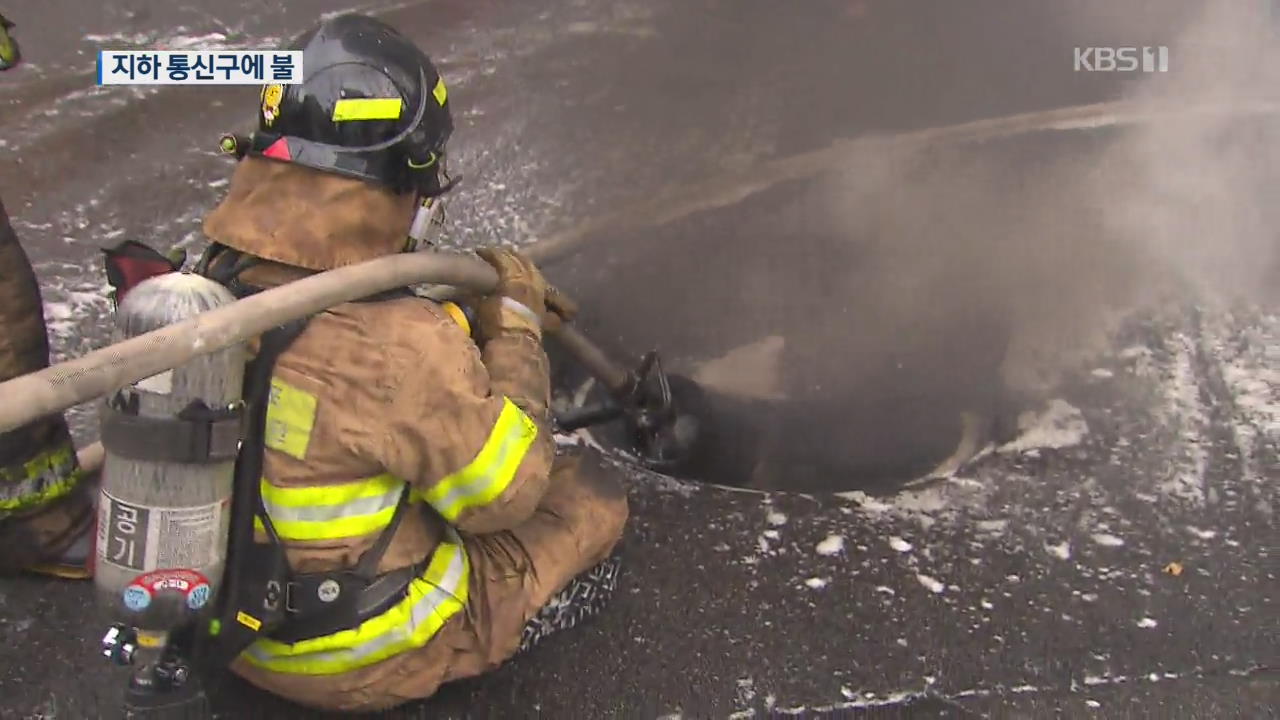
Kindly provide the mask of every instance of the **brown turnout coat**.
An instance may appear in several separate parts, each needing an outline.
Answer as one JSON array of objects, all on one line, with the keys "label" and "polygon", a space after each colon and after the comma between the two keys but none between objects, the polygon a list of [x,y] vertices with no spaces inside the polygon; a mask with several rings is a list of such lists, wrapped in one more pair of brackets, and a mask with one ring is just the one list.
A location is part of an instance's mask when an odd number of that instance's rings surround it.
[{"label": "brown turnout coat", "polygon": [[[279,360],[273,377],[316,398],[313,427],[303,453],[267,449],[263,474],[276,487],[317,487],[390,473],[423,492],[475,459],[507,403],[513,403],[535,424],[538,431],[506,489],[490,503],[464,510],[455,522],[470,561],[469,597],[465,610],[452,617],[426,646],[341,675],[299,675],[267,671],[242,659],[232,669],[256,684],[299,703],[333,709],[374,709],[433,694],[439,683],[492,669],[515,650],[523,623],[573,576],[605,558],[621,533],[627,510],[622,488],[573,457],[557,457],[548,415],[549,393],[548,361],[539,338],[528,332],[503,332],[479,345],[437,304],[414,296],[344,304],[318,315]],[[271,286],[301,274],[297,268],[320,270],[387,254],[404,241],[412,203],[366,184],[281,163],[251,158],[240,162],[226,200],[205,219],[206,235],[226,245],[274,262],[243,276],[252,285]],[[445,537],[447,522],[430,506],[417,501],[403,518],[380,565],[382,572],[423,561]],[[371,535],[286,543],[292,567],[302,573],[351,567],[378,537]]]}]

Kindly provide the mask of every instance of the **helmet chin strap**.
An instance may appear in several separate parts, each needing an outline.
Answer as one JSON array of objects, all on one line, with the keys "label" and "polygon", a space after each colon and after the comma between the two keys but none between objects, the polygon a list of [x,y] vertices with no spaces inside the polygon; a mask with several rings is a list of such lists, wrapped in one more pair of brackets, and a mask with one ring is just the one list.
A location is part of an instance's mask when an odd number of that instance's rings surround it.
[{"label": "helmet chin strap", "polygon": [[444,202],[439,193],[430,195],[420,195],[415,215],[408,234],[405,251],[412,252],[431,247],[433,243],[433,239],[444,221]]},{"label": "helmet chin strap", "polygon": [[434,197],[443,195],[452,190],[460,178],[453,178],[448,171],[446,155],[442,149],[428,151],[426,161],[417,162],[411,155],[408,160],[408,166],[413,176],[412,184],[417,190],[420,197]]}]

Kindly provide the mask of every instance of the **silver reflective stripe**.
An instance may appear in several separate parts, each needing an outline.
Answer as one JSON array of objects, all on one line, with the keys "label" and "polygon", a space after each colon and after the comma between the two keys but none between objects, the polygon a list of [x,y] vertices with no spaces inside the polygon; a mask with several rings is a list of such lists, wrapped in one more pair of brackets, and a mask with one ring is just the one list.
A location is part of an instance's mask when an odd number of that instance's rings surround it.
[{"label": "silver reflective stripe", "polygon": [[[454,507],[456,503],[462,502],[465,506],[467,501],[488,491],[493,484],[499,481],[498,474],[508,468],[512,453],[519,452],[516,448],[523,439],[522,426],[516,425],[502,439],[495,461],[487,464],[487,468],[479,474],[457,483],[444,497],[432,501],[433,506],[443,510]],[[463,470],[464,475],[470,474]]]},{"label": "silver reflective stripe", "polygon": [[[0,478],[21,474],[24,478],[18,481],[0,482],[0,499],[15,499],[44,492],[52,485],[70,478],[76,466],[71,449],[67,447],[43,453],[32,460],[22,463],[18,463],[6,468],[0,468]],[[40,469],[39,474],[33,476],[27,475],[27,465],[36,464]]]},{"label": "silver reflective stripe", "polygon": [[309,656],[313,659],[329,660],[340,657],[360,660],[394,643],[406,641],[412,638],[416,628],[427,621],[429,615],[436,614],[440,605],[448,599],[455,596],[465,567],[461,546],[456,546],[440,585],[436,586],[411,608],[409,624],[396,626],[382,634],[340,653],[319,653]]},{"label": "silver reflective stripe", "polygon": [[[397,643],[413,643],[415,632],[434,614],[438,614],[439,608],[445,602],[456,597],[464,578],[466,565],[464,548],[454,534],[450,533],[451,538],[460,544],[452,544],[447,548],[451,554],[447,567],[441,578],[441,583],[437,585],[410,608],[406,622],[395,624],[369,640],[347,648],[309,653],[288,657],[287,661],[301,661],[307,663],[340,663],[358,667],[363,659]],[[273,653],[256,644],[249,647],[245,653],[264,665],[268,665],[277,658]],[[404,614],[404,608],[397,606],[378,617],[365,622],[385,622],[389,616]],[[414,582],[430,582],[421,577]]]},{"label": "silver reflective stripe", "polygon": [[54,473],[43,473],[43,474],[12,483],[0,483],[0,500],[22,500],[28,497],[43,493],[51,486],[59,481],[60,477]]},{"label": "silver reflective stripe", "polygon": [[[53,500],[66,494],[77,484],[81,476],[73,449],[69,443],[44,453],[29,461],[0,469],[0,517]],[[32,469],[38,469],[38,474],[30,475]]]},{"label": "silver reflective stripe", "polygon": [[331,505],[315,505],[299,506],[281,505],[271,502],[267,497],[263,497],[264,506],[273,522],[319,522],[332,521],[354,516],[372,515],[395,506],[398,502],[403,489],[397,488],[381,495],[365,497],[350,501]]},{"label": "silver reflective stripe", "polygon": [[501,300],[501,304],[520,315],[536,327],[541,328],[541,317],[529,307],[522,303],[510,297],[503,296]]}]

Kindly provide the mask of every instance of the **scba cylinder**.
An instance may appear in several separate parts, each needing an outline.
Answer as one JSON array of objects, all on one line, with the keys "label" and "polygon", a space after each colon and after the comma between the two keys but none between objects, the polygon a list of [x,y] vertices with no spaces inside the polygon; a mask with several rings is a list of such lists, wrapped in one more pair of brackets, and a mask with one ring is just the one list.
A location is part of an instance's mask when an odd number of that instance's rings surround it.
[{"label": "scba cylinder", "polygon": [[[235,458],[239,447],[245,347],[241,344],[195,358],[183,366],[148,377],[109,396],[102,409],[101,433],[106,456],[101,478],[95,576],[99,597],[117,618],[141,630],[165,631],[214,602],[226,559]],[[131,338],[233,302],[236,298],[224,287],[197,274],[171,273],[147,279],[129,291],[117,309],[114,341]]]}]

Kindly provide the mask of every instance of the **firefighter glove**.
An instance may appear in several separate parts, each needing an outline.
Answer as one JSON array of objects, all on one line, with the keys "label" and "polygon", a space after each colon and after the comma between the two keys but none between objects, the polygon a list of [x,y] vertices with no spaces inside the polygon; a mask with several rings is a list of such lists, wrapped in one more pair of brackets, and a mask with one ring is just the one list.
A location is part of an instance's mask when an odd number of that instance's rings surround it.
[{"label": "firefighter glove", "polygon": [[500,279],[494,291],[480,303],[478,314],[478,329],[482,337],[491,338],[508,331],[526,331],[541,338],[542,325],[541,320],[547,300],[547,288],[545,279],[532,261],[516,251],[497,248],[485,248],[478,251],[478,255],[495,268]]}]

